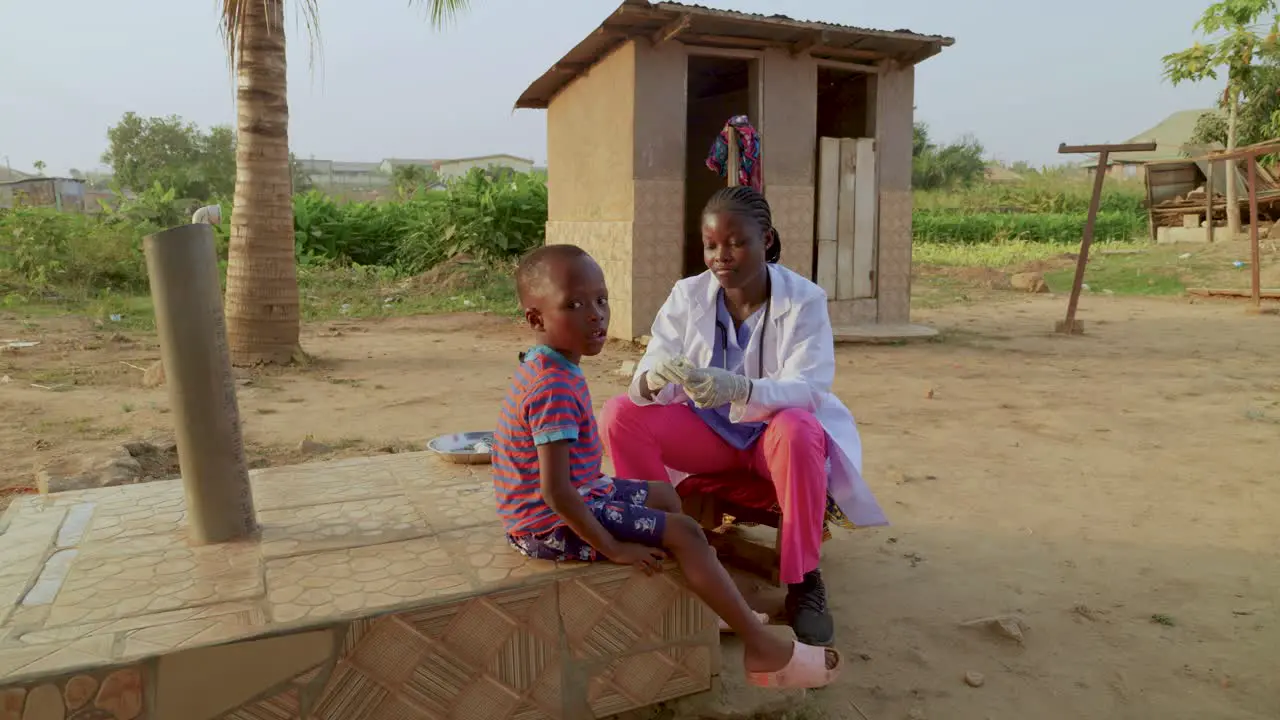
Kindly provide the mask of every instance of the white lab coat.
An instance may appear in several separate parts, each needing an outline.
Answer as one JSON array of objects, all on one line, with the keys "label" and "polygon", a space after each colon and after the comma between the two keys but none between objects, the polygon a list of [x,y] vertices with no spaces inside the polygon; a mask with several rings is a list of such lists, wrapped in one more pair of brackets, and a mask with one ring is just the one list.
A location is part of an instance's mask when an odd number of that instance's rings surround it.
[{"label": "white lab coat", "polygon": [[[887,519],[861,475],[862,460],[860,439],[852,414],[831,391],[835,370],[833,334],[827,310],[827,297],[821,288],[785,267],[770,263],[771,307],[764,335],[763,361],[764,379],[754,379],[749,403],[729,409],[732,422],[764,422],[783,409],[796,408],[812,412],[828,434],[830,463],[829,492],[851,522],[859,526],[887,525]],[[640,395],[640,376],[663,359],[684,355],[697,367],[709,367],[716,338],[717,293],[721,287],[711,271],[678,281],[653,322],[648,350],[638,364],[628,395],[638,405],[686,403],[687,397],[680,387],[669,384],[650,403]],[[753,377],[761,354],[761,328],[754,330],[744,352],[744,366]],[[686,476],[669,470],[676,483]]]}]

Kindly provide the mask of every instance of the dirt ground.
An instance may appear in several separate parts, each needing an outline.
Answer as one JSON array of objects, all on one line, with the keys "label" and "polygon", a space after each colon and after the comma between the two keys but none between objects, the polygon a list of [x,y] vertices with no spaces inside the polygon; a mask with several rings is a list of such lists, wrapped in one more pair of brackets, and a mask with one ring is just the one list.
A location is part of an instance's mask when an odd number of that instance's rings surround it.
[{"label": "dirt ground", "polygon": [[[890,528],[842,533],[826,546],[824,566],[849,668],[838,688],[812,696],[830,718],[859,718],[850,700],[871,718],[996,719],[1138,718],[1255,719],[1280,717],[1280,522],[1280,486],[1276,472],[1280,434],[1280,317],[1248,315],[1238,303],[1086,296],[1081,307],[1088,334],[1066,339],[1049,332],[1065,305],[1062,297],[1001,295],[994,299],[916,314],[944,332],[940,341],[906,346],[839,347],[837,391],[855,413],[864,437],[866,475],[894,522]],[[309,436],[340,455],[419,447],[436,433],[489,427],[525,336],[511,321],[497,317],[447,316],[311,325],[305,347],[319,359],[310,369],[243,376],[239,397],[250,451],[258,464],[302,461],[299,443]],[[116,334],[72,319],[27,324],[0,318],[0,338],[39,341],[40,345],[0,354],[0,447],[6,455],[0,486],[30,485],[34,465],[168,432],[167,391],[141,387],[142,370],[159,356],[149,337]],[[586,364],[597,403],[624,389],[614,370],[638,351],[619,344]],[[1023,645],[960,624],[1005,612],[1020,614],[1028,626]],[[969,671],[986,677],[980,689],[964,684]]]}]

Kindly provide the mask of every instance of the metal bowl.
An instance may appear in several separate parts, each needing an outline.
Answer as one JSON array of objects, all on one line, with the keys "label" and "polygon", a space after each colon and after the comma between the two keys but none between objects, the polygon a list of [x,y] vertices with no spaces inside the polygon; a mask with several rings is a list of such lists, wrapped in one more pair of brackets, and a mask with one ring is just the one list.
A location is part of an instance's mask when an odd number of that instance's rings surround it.
[{"label": "metal bowl", "polygon": [[458,464],[489,464],[491,460],[491,449],[494,443],[494,431],[479,431],[444,435],[433,439],[427,443],[428,450],[432,451],[448,462]]}]

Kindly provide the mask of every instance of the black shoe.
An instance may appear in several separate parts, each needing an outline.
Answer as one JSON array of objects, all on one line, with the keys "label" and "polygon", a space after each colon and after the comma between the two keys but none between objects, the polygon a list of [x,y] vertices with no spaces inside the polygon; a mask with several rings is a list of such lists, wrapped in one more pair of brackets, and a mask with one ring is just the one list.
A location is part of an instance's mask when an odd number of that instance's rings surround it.
[{"label": "black shoe", "polygon": [[834,622],[827,606],[826,590],[819,569],[805,574],[803,582],[789,585],[785,603],[786,616],[799,641],[808,645],[829,646],[834,643]]}]

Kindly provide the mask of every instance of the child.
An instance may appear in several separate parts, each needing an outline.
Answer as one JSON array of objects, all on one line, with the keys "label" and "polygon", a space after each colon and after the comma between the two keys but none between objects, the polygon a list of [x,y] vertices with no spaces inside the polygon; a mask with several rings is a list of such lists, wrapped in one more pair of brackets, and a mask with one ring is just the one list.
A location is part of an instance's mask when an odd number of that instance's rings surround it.
[{"label": "child", "polygon": [[529,557],[551,560],[609,561],[636,565],[648,573],[658,572],[669,551],[681,565],[687,584],[745,643],[744,663],[751,683],[767,687],[804,688],[824,686],[834,680],[842,666],[835,650],[806,645],[774,635],[748,606],[693,519],[681,513],[680,499],[669,483],[614,480],[601,474],[602,447],[585,378],[578,365],[582,357],[597,355],[604,347],[610,314],[605,280],[601,269],[584,250],[572,245],[551,245],[533,250],[517,268],[517,287],[524,314],[535,336],[535,345],[522,358],[501,413],[492,454],[497,507],[513,547]]}]

